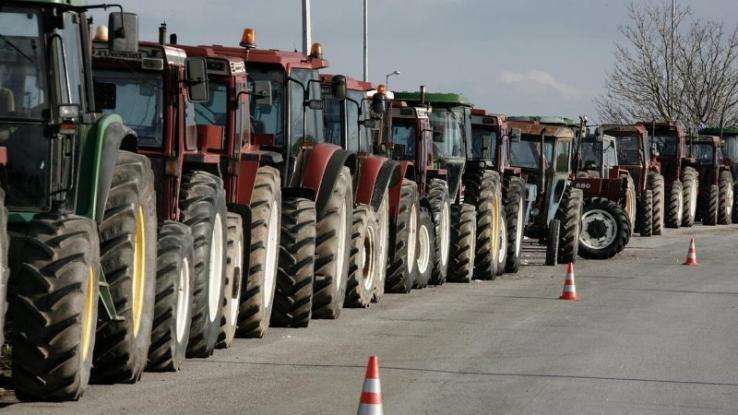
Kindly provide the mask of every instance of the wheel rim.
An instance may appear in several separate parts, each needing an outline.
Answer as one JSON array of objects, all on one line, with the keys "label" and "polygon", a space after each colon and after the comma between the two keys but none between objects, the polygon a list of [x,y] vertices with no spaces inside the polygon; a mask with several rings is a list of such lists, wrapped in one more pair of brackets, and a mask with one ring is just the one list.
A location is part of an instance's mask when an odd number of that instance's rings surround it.
[{"label": "wheel rim", "polygon": [[580,242],[588,248],[594,250],[601,250],[611,245],[615,240],[617,232],[617,228],[616,221],[613,215],[606,211],[601,209],[593,209],[584,213],[582,217],[582,224],[580,236]]},{"label": "wheel rim", "polygon": [[[635,198],[635,193],[633,190],[629,189],[627,193],[626,200],[626,210],[628,215],[628,219],[629,219],[632,227],[635,222],[636,215]],[[680,205],[679,211],[681,211],[682,204],[680,200],[679,207]],[[678,221],[681,222],[681,219]]]},{"label": "wheel rim", "polygon": [[375,274],[374,270],[375,260],[375,251],[374,249],[376,241],[373,227],[368,227],[366,237],[363,244],[362,251],[359,263],[363,276],[364,289],[370,292],[374,284],[374,278]]},{"label": "wheel rim", "polygon": [[209,275],[208,279],[209,289],[209,297],[208,308],[210,321],[214,322],[216,319],[221,299],[221,286],[223,282],[222,265],[223,253],[223,238],[222,219],[219,213],[215,215],[214,226],[211,238],[209,265]]},{"label": "wheel rim", "polygon": [[138,206],[136,214],[136,229],[134,245],[134,253],[133,272],[131,284],[132,284],[132,315],[134,338],[138,335],[141,324],[143,310],[145,285],[146,285],[146,238],[145,219],[142,206]]},{"label": "wheel rim", "polygon": [[175,324],[176,330],[177,342],[181,342],[183,340],[187,323],[189,319],[189,309],[190,285],[190,266],[188,258],[184,258],[182,262],[182,266],[179,273],[179,281],[176,311],[176,320]]},{"label": "wheel rim", "polygon": [[408,272],[411,272],[415,259],[416,254],[417,234],[417,208],[414,204],[411,209],[410,216],[408,234],[408,262],[407,264]]},{"label": "wheel rim", "polygon": [[94,334],[93,323],[97,317],[94,312],[94,308],[97,301],[96,288],[96,271],[93,266],[89,266],[88,273],[87,288],[84,305],[84,311],[82,317],[81,362],[86,361],[89,355],[91,345]]},{"label": "wheel rim", "polygon": [[278,211],[279,207],[277,201],[274,201],[269,215],[268,224],[268,231],[266,255],[266,264],[264,274],[264,298],[263,303],[265,308],[269,308],[271,304],[276,283],[276,279],[278,256],[278,250],[279,220]]},{"label": "wheel rim", "polygon": [[504,217],[500,217],[500,227],[498,249],[498,263],[500,267],[504,267],[506,260],[507,251],[505,242],[507,239],[507,229],[506,222]]},{"label": "wheel rim", "polygon": [[681,224],[683,219],[683,211],[682,207],[684,202],[682,192],[681,192],[677,195],[678,199],[677,220],[677,224]]},{"label": "wheel rim", "polygon": [[515,247],[515,251],[516,257],[520,255],[522,245],[524,226],[523,220],[524,208],[522,198],[519,204],[517,222],[516,236]]},{"label": "wheel rim", "polygon": [[428,268],[430,260],[430,237],[429,230],[427,226],[421,226],[418,233],[418,248],[419,252],[417,264],[418,266],[418,270],[421,274],[425,274]]},{"label": "wheel rim", "polygon": [[689,204],[689,210],[690,218],[694,218],[696,216],[697,204],[697,184],[694,180],[690,185],[691,189],[690,196],[689,194],[690,199]]},{"label": "wheel rim", "polygon": [[232,278],[233,278],[231,292],[227,294],[229,297],[228,307],[226,311],[226,321],[229,326],[235,326],[238,314],[240,296],[241,286],[241,271],[243,267],[242,241],[237,241],[235,246],[236,252],[234,259],[234,266]]},{"label": "wheel rim", "polygon": [[339,207],[339,220],[340,220],[338,236],[337,256],[335,267],[336,289],[336,293],[339,293],[342,286],[343,274],[342,270],[345,268],[343,266],[345,258],[345,253],[346,241],[348,234],[348,229],[346,225],[347,211],[345,202]]},{"label": "wheel rim", "polygon": [[444,203],[441,214],[441,265],[445,267],[448,262],[448,258],[450,253],[450,207],[448,203]]},{"label": "wheel rim", "polygon": [[726,199],[725,208],[726,218],[730,218],[732,216],[733,206],[734,193],[732,187],[728,187],[727,191],[726,192]]},{"label": "wheel rim", "polygon": [[388,233],[389,229],[388,208],[387,198],[386,196],[380,208],[381,212],[380,223],[379,221],[380,229],[379,241],[380,245],[380,254],[377,259],[378,275],[379,278],[377,282],[379,286],[384,286],[384,282],[386,275],[386,268],[388,248]]}]

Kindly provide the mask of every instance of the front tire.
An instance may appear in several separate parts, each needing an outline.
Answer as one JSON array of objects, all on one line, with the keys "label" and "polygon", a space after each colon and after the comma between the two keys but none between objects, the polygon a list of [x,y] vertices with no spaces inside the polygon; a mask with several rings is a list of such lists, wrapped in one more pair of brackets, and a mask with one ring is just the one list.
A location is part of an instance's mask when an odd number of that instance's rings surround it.
[{"label": "front tire", "polygon": [[95,338],[97,319],[100,262],[99,251],[99,236],[94,222],[89,219],[72,215],[40,214],[16,233],[11,233],[13,240],[10,253],[12,268],[10,283],[10,314],[14,330],[11,338],[13,379],[16,396],[21,400],[65,401],[78,399],[84,392],[89,382]]},{"label": "front tire", "polygon": [[665,223],[664,219],[665,215],[665,188],[664,179],[662,175],[651,172],[647,178],[647,187],[652,190],[653,204],[653,216],[652,235],[662,235]]},{"label": "front tire", "polygon": [[560,204],[556,217],[560,223],[560,236],[558,260],[559,263],[572,263],[576,261],[576,256],[578,252],[579,239],[581,228],[581,217],[583,202],[583,192],[579,189],[568,187]]},{"label": "front tire", "polygon": [[427,281],[429,280],[432,272],[432,256],[435,251],[434,247],[435,243],[434,226],[429,213],[425,208],[421,208],[419,212],[417,234],[417,245],[416,266],[418,278]]},{"label": "front tire", "polygon": [[684,194],[683,197],[683,212],[682,227],[693,227],[697,213],[699,188],[698,173],[693,167],[685,167],[682,177],[683,189]]},{"label": "front tire", "polygon": [[702,219],[703,225],[712,226],[716,225],[718,223],[719,209],[719,197],[720,197],[718,185],[711,185],[705,197]]},{"label": "front tire", "polygon": [[178,371],[184,361],[187,348],[192,317],[193,288],[195,272],[194,265],[193,238],[189,227],[181,223],[166,221],[159,230],[155,312],[149,351],[147,369],[153,371]]},{"label": "front tire", "polygon": [[184,177],[181,191],[182,222],[191,228],[194,242],[195,278],[193,297],[192,319],[187,357],[209,357],[213,353],[218,337],[223,310],[222,303],[224,288],[224,275],[226,263],[227,231],[226,225],[227,215],[224,188],[220,178],[209,173],[201,171],[195,171]]},{"label": "front tire", "polygon": [[344,301],[344,307],[355,308],[365,308],[369,306],[373,297],[375,284],[378,277],[377,261],[378,249],[378,237],[379,233],[377,220],[371,207],[366,205],[359,205],[354,210],[353,216],[352,235],[346,297]]},{"label": "front tire", "polygon": [[342,167],[326,206],[326,210],[322,217],[318,218],[317,226],[315,276],[313,306],[313,318],[338,319],[344,302],[346,290],[345,280],[348,272],[350,249],[353,206],[353,193],[351,172],[348,167]]},{"label": "front tire", "polygon": [[719,190],[720,194],[719,199],[719,212],[718,223],[724,225],[731,224],[733,211],[734,199],[733,187],[734,185],[732,176],[730,171],[724,170],[720,172],[719,185]]},{"label": "front tire", "polygon": [[558,260],[560,236],[561,224],[558,219],[553,219],[549,225],[547,242],[546,251],[546,255],[545,264],[548,266],[555,266],[558,264]]},{"label": "front tire", "polygon": [[103,218],[99,227],[102,265],[118,315],[124,318],[120,321],[105,321],[98,325],[94,352],[92,377],[94,382],[107,383],[123,382],[133,383],[138,381],[147,364],[152,330],[156,287],[157,247],[156,198],[154,188],[154,178],[148,157],[121,150],[116,164]]},{"label": "front tire", "polygon": [[509,273],[517,273],[520,267],[522,255],[522,246],[525,223],[525,183],[520,177],[511,177],[507,189],[507,197],[505,201],[505,211],[507,226],[508,245],[507,260],[505,271]]},{"label": "front tire", "polygon": [[379,253],[377,257],[377,278],[374,289],[373,297],[372,301],[376,303],[380,301],[384,294],[387,275],[389,248],[389,196],[386,190],[377,213],[379,232],[378,239]]},{"label": "front tire", "polygon": [[475,206],[477,215],[476,222],[477,226],[476,233],[476,250],[474,264],[474,278],[482,280],[493,280],[498,274],[499,241],[501,208],[501,202],[500,179],[497,173],[489,170],[479,169],[473,169],[465,173],[465,202]]},{"label": "front tire", "polygon": [[582,218],[582,229],[580,237],[579,250],[580,256],[590,259],[607,259],[613,257],[624,249],[630,238],[630,224],[625,210],[607,198],[595,197],[587,200],[584,206]]},{"label": "front tire", "polygon": [[667,206],[666,225],[669,228],[679,228],[683,220],[683,213],[684,199],[683,201],[684,194],[682,182],[679,180],[675,180],[672,184],[669,190],[669,197]]},{"label": "front tire", "polygon": [[471,282],[474,276],[475,251],[476,235],[476,211],[473,205],[464,203],[462,204],[454,204],[451,208],[451,245],[450,260],[448,276],[448,281],[466,283]]},{"label": "front tire", "polygon": [[638,222],[639,232],[641,237],[652,237],[653,217],[653,200],[652,191],[648,189],[644,191],[639,204],[638,217]]},{"label": "front tire", "polygon": [[403,179],[397,213],[391,224],[392,230],[389,243],[392,248],[389,253],[389,261],[387,277],[385,288],[386,292],[397,293],[409,293],[415,284],[425,286],[429,282],[421,276],[416,277],[416,250],[419,215],[419,207],[417,187],[416,183],[407,179]]},{"label": "front tire", "polygon": [[218,338],[216,345],[217,348],[228,348],[233,342],[236,333],[242,287],[242,279],[244,263],[244,248],[245,244],[243,232],[243,220],[239,214],[227,212],[227,238],[226,259],[223,308]]},{"label": "front tire", "polygon": [[435,229],[435,251],[433,257],[433,269],[430,284],[437,285],[443,284],[446,280],[448,271],[451,240],[451,210],[447,183],[439,179],[431,179],[428,188],[428,201],[430,205],[430,211]]},{"label": "front tire", "polygon": [[497,276],[504,274],[507,261],[508,247],[507,222],[506,218],[503,214],[500,218],[500,228],[498,250],[498,257]]}]

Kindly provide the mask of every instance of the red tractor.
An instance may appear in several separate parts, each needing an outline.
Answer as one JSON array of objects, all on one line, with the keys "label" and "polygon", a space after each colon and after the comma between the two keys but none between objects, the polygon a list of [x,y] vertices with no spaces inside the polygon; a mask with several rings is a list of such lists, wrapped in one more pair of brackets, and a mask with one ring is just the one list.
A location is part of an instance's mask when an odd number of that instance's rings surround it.
[{"label": "red tractor", "polygon": [[696,161],[689,153],[686,134],[683,127],[676,123],[654,122],[641,122],[637,124],[649,132],[651,160],[654,172],[647,175],[647,187],[653,190],[653,235],[660,235],[664,225],[673,228],[681,226],[689,227],[693,225],[696,217],[699,191],[699,180]]},{"label": "red tractor", "polygon": [[732,223],[738,223],[738,197],[735,196],[738,192],[738,126],[727,126],[723,127],[712,127],[701,130],[699,134],[706,135],[716,135],[721,137],[721,150],[726,163],[730,165],[734,183],[734,205],[732,211]]},{"label": "red tractor", "polygon": [[[471,144],[468,151],[467,166],[467,172],[486,170],[493,172],[501,179],[502,205],[501,225],[499,231],[500,238],[498,260],[496,274],[500,276],[503,272],[516,273],[520,266],[522,255],[522,244],[525,222],[525,195],[526,191],[525,182],[520,168],[514,167],[510,164],[510,138],[511,132],[504,115],[494,114],[489,114],[483,109],[475,109],[471,111],[472,133]],[[483,223],[479,216],[479,205],[478,210],[477,234],[480,239],[480,229]],[[480,260],[479,256],[480,252],[478,238],[477,253],[477,264]],[[465,195],[472,192],[468,189]],[[520,132],[516,131],[517,135],[518,139]]]},{"label": "red tractor", "polygon": [[[94,42],[93,51],[95,101],[99,111],[120,113],[137,133],[138,138],[123,143],[124,148],[149,158],[154,174],[158,205],[157,212],[160,228],[158,272],[156,279],[156,300],[150,349],[146,338],[149,368],[157,370],[177,370],[185,355],[203,357],[211,355],[218,340],[223,312],[224,276],[226,265],[228,216],[223,181],[218,175],[218,161],[191,162],[188,157],[197,154],[197,134],[194,115],[195,103],[209,100],[205,61],[200,58],[187,58],[183,49],[165,45],[161,38],[161,43],[141,42],[136,53],[111,53],[103,41]],[[121,359],[122,353],[109,353],[99,358]],[[127,335],[126,339],[131,338],[144,345],[144,340]],[[111,288],[119,289],[113,280]]]},{"label": "red tractor", "polygon": [[723,155],[720,136],[701,135],[691,140],[690,153],[696,160],[700,181],[699,190],[698,215],[704,225],[731,224],[732,220],[734,201],[734,183],[731,168],[731,161]]},{"label": "red tractor", "polygon": [[603,134],[602,129],[597,128],[593,134],[587,134],[579,138],[573,162],[575,176],[574,187],[581,189],[584,195],[584,204],[582,216],[582,227],[579,243],[579,253],[582,257],[596,259],[607,259],[622,251],[630,240],[636,217],[636,192],[634,183],[627,169],[619,167],[618,157],[617,138]]},{"label": "red tractor", "polygon": [[[251,142],[259,151],[268,153],[280,172],[283,202],[282,218],[287,224],[283,228],[280,256],[285,271],[278,274],[271,320],[273,325],[305,327],[311,316],[318,318],[338,318],[344,303],[350,258],[353,211],[353,174],[356,170],[356,156],[338,146],[326,141],[320,76],[318,70],[327,67],[329,63],[323,59],[321,44],[314,44],[310,54],[275,50],[254,49],[254,32],[246,28],[240,47],[212,46],[213,51],[220,55],[240,58],[245,61],[250,86]],[[313,239],[307,234],[310,221],[307,212],[312,212],[313,203],[317,219],[315,237],[314,274],[301,266],[313,259],[293,250]]]},{"label": "red tractor", "polygon": [[380,114],[384,113],[384,91],[376,91],[370,83],[338,75],[322,75],[326,141],[340,146],[357,157],[357,174],[355,178],[355,205],[351,257],[345,305],[349,307],[366,307],[372,299],[378,301],[384,292],[388,259],[390,204],[389,188],[400,182],[400,171],[398,163],[385,157],[372,154],[374,137],[380,124]]}]

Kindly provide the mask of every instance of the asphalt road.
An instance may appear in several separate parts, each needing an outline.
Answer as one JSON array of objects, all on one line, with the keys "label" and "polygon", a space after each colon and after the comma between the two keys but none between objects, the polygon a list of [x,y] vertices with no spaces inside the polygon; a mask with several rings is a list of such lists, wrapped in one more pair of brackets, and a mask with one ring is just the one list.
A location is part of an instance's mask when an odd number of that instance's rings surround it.
[{"label": "asphalt road", "polygon": [[[580,260],[576,267],[577,287],[582,299],[578,302],[559,301],[565,268],[537,266],[544,258],[538,253],[527,254],[530,264],[518,274],[492,282],[449,284],[404,295],[391,295],[370,310],[345,310],[339,321],[314,321],[307,330],[272,329],[264,340],[238,340],[234,347],[205,360],[190,360],[182,372],[175,374],[147,374],[135,385],[91,386],[80,402],[59,404],[13,404],[9,396],[0,412],[10,414],[201,414],[355,414],[368,355],[378,354],[385,414],[483,414],[500,413],[673,414],[682,413],[735,414],[738,407],[738,225],[673,231],[660,238],[635,238],[627,250],[614,260],[598,262]],[[700,267],[682,267],[691,234],[696,236]]]}]

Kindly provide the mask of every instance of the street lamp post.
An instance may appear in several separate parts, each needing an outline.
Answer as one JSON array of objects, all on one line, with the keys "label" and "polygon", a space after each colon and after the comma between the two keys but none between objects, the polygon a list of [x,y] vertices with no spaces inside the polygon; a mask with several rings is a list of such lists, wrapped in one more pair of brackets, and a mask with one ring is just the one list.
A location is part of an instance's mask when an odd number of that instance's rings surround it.
[{"label": "street lamp post", "polygon": [[385,81],[385,86],[388,90],[389,88],[389,78],[392,76],[400,75],[402,73],[398,70],[393,71],[393,72],[386,74]]}]

